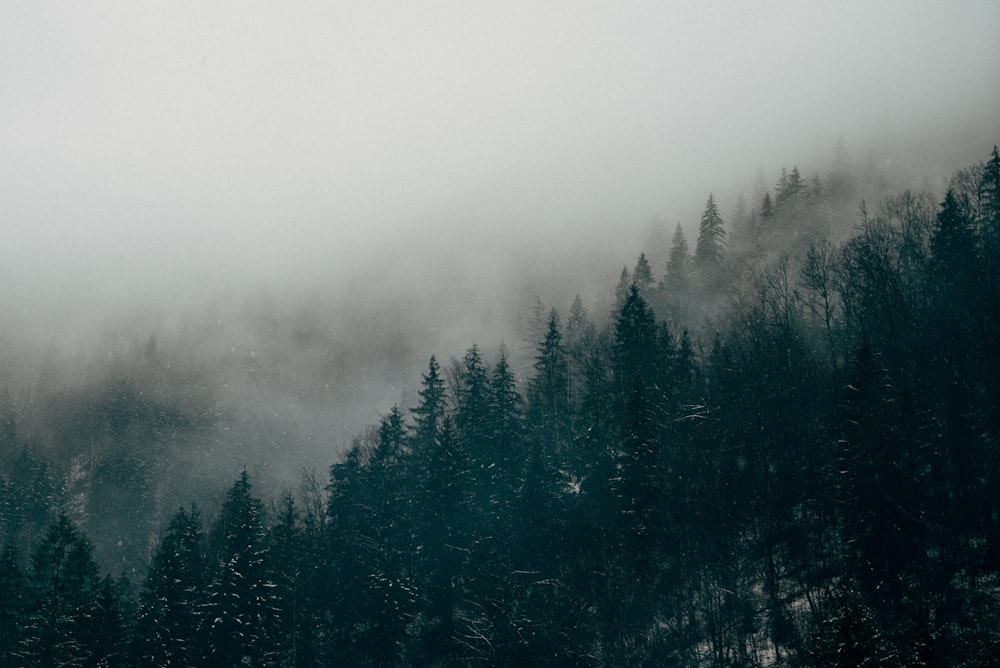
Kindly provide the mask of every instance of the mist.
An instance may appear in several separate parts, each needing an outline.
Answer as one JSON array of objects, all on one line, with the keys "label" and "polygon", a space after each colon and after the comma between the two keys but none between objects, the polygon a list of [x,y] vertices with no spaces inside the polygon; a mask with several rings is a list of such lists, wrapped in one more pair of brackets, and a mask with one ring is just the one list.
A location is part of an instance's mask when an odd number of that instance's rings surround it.
[{"label": "mist", "polygon": [[[136,8],[101,2],[59,9],[21,2],[6,9],[0,45],[0,200],[3,204],[0,276],[10,384],[28,386],[42,356],[55,351],[68,370],[157,336],[163,342],[258,355],[259,333],[246,332],[248,304],[292,332],[301,320],[323,332],[327,368],[340,390],[290,416],[312,445],[288,464],[275,451],[267,464],[284,477],[308,461],[329,461],[390,405],[415,401],[412,380],[431,353],[447,360],[475,341],[492,355],[504,344],[530,369],[524,322],[536,299],[565,313],[576,292],[597,312],[608,312],[618,272],[652,236],[662,239],[650,256],[666,258],[666,241],[677,222],[693,233],[706,195],[713,191],[726,215],[757,179],[772,185],[783,166],[818,174],[829,168],[834,144],[844,141],[857,164],[872,160],[918,187],[982,156],[983,146],[998,137],[1000,48],[993,35],[1000,11],[990,2],[938,5],[840,3],[826,9],[790,3],[651,3],[612,8],[594,2],[567,6],[379,3],[360,9],[304,2],[285,9],[256,5],[146,3]],[[212,317],[221,329],[207,342],[185,340],[185,326]]]},{"label": "mist", "polygon": [[[998,485],[1000,174],[1000,6],[995,2],[803,2],[467,3],[123,3],[100,0],[63,6],[11,1],[0,12],[0,549],[0,637],[0,662],[57,664],[47,653],[78,646],[138,664],[363,664],[568,665],[830,665],[854,630],[832,627],[857,618],[873,634],[866,652],[918,665],[981,664],[996,645],[998,553],[1000,534],[990,508]],[[28,621],[45,601],[45,550],[62,540],[94,560],[82,600],[118,601],[123,629],[111,643],[46,641]],[[216,633],[218,588],[259,577],[260,592],[229,600],[275,601],[239,633]],[[173,596],[191,624],[173,632],[183,648],[168,661],[151,611]],[[157,592],[172,554],[179,526],[192,541],[184,591]],[[96,619],[83,604],[52,619]],[[233,525],[254,534],[233,549]],[[24,572],[23,599],[10,592]]]},{"label": "mist", "polygon": [[817,8],[777,2],[734,8],[728,3],[651,3],[612,9],[595,2],[569,7],[518,4],[486,8],[444,2],[425,8],[392,2],[355,9],[303,2],[282,10],[261,5],[183,7],[161,2],[131,8],[101,2],[57,10],[20,2],[6,9],[0,58],[0,136],[5,300],[20,306],[19,316],[58,331],[131,304],[163,301],[171,309],[214,290],[259,285],[335,291],[369,267],[427,257],[420,270],[461,273],[454,260],[506,269],[500,258],[533,249],[556,260],[569,245],[631,254],[638,233],[652,218],[692,225],[710,189],[727,206],[759,171],[772,183],[781,167],[797,163],[806,174],[824,167],[839,136],[864,159],[871,154],[908,163],[921,175],[945,173],[968,162],[997,131],[999,48],[992,36],[999,12],[992,2],[973,2],[954,7],[897,2]]}]

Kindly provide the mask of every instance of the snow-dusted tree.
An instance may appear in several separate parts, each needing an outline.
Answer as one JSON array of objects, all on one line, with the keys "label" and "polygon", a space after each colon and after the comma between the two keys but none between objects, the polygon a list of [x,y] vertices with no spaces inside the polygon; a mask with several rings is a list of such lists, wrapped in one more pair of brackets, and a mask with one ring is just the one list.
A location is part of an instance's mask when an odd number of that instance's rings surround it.
[{"label": "snow-dusted tree", "polygon": [[533,366],[534,373],[527,386],[528,408],[527,415],[530,438],[537,443],[541,443],[544,450],[551,453],[562,452],[569,438],[569,394],[568,359],[562,341],[562,336],[558,314],[554,308],[550,314],[547,331],[544,338],[539,342]]},{"label": "snow-dusted tree", "polygon": [[272,665],[277,658],[276,633],[279,613],[274,583],[267,569],[267,542],[261,501],[252,495],[248,473],[244,470],[231,488],[209,537],[209,556],[214,562],[214,568],[200,612],[201,660],[205,665],[257,666]]},{"label": "snow-dusted tree", "polygon": [[63,665],[97,665],[101,658],[97,653],[101,631],[92,622],[97,613],[96,598],[100,583],[97,566],[92,557],[93,548],[87,539],[65,514],[60,514],[31,556],[31,569],[29,582],[31,588],[30,603],[32,610],[21,633],[21,645],[18,651],[18,659],[22,665],[52,666]]},{"label": "snow-dusted tree", "polygon": [[206,578],[206,564],[204,556],[204,536],[201,528],[200,513],[195,505],[189,510],[179,509],[172,519],[153,557],[140,598],[140,603],[133,643],[132,657],[136,665],[149,666],[190,665],[197,660],[196,638]]}]

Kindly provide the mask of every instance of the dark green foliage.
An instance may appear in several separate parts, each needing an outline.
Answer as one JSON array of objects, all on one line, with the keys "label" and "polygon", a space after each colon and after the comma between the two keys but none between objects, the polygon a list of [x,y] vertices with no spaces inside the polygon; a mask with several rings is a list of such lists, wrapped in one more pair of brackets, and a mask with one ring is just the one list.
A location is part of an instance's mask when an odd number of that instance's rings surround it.
[{"label": "dark green foliage", "polygon": [[445,383],[440,373],[440,367],[434,355],[429,360],[427,373],[422,377],[422,388],[419,392],[420,402],[418,406],[412,409],[415,421],[415,426],[413,432],[413,449],[419,454],[425,454],[433,450],[440,433],[446,409]]},{"label": "dark green foliage", "polygon": [[98,568],[92,557],[93,549],[89,542],[64,513],[60,515],[31,555],[29,609],[21,635],[18,659],[28,665],[95,665],[118,654],[124,639],[121,634],[113,636],[115,629],[102,626],[100,622],[105,608],[112,605],[98,575]]},{"label": "dark green foliage", "polygon": [[833,668],[860,668],[902,665],[896,653],[889,644],[872,610],[867,606],[851,580],[847,579],[837,585],[837,591],[821,603],[820,613],[812,631],[811,642],[807,652],[809,665]]},{"label": "dark green foliage", "polygon": [[[151,512],[154,465],[128,449],[167,424],[156,401],[140,399],[127,383],[104,387],[95,414],[79,423],[114,460],[95,456],[66,476],[27,446],[15,402],[0,394],[0,442],[13,445],[0,476],[4,539],[11,545],[0,560],[0,665],[246,665],[879,666],[996,665],[1000,645],[1000,523],[996,510],[1000,477],[1000,314],[995,270],[997,150],[987,164],[958,173],[939,208],[930,194],[905,192],[859,210],[852,233],[840,244],[825,238],[832,212],[849,210],[834,193],[857,191],[847,165],[824,181],[786,171],[757,214],[739,210],[741,247],[722,249],[721,218],[710,196],[695,257],[701,282],[688,282],[688,249],[679,228],[662,286],[654,292],[646,255],[620,277],[611,318],[595,322],[577,296],[565,326],[536,300],[531,359],[511,362],[503,349],[491,369],[475,344],[456,365],[450,389],[431,356],[410,421],[397,407],[357,438],[331,469],[326,495],[315,481],[266,505],[253,494],[246,470],[233,484],[204,536],[197,508],[178,510],[156,544],[136,606],[127,581],[100,577],[89,540],[56,506],[61,499],[103,532],[96,504],[119,497],[143,514]],[[146,373],[163,374],[155,344],[143,356]],[[522,394],[512,367],[531,363]]]},{"label": "dark green foliage", "polygon": [[135,664],[145,666],[190,665],[200,658],[195,640],[200,620],[209,570],[205,554],[205,543],[198,509],[193,507],[189,510],[179,509],[172,519],[152,559],[140,597],[132,654]]},{"label": "dark green foliage", "polygon": [[541,447],[552,452],[560,452],[564,450],[569,439],[569,370],[567,353],[563,345],[560,324],[557,312],[552,310],[544,339],[539,342],[533,366],[534,373],[529,384],[527,395],[528,402],[527,417],[530,438]]},{"label": "dark green foliage", "polygon": [[618,406],[623,407],[638,378],[642,377],[648,386],[653,386],[663,368],[663,361],[658,341],[655,317],[645,300],[640,295],[637,287],[633,285],[616,317],[614,335],[614,373],[616,389],[619,393]]},{"label": "dark green foliage", "polygon": [[494,457],[502,479],[506,481],[516,480],[521,466],[521,441],[523,437],[523,403],[522,398],[516,387],[516,380],[509,366],[505,352],[501,350],[500,356],[491,374],[489,384],[488,431]]},{"label": "dark green foliage", "polygon": [[481,443],[486,436],[488,420],[489,396],[489,384],[488,373],[477,346],[473,345],[467,352],[462,362],[457,391],[456,424],[461,438],[471,445]]},{"label": "dark green foliage", "polygon": [[210,575],[202,602],[198,609],[200,661],[201,665],[271,665],[278,651],[275,634],[279,615],[275,587],[267,568],[267,538],[261,501],[252,496],[248,473],[244,470],[231,488],[208,539],[208,567]]},{"label": "dark green foliage", "polygon": [[59,477],[46,460],[34,454],[26,447],[21,447],[6,468],[6,475],[0,474],[0,525],[6,538],[15,546],[24,546],[24,554],[30,549],[34,536],[42,535],[56,514],[54,510],[59,498],[58,487]]},{"label": "dark green foliage", "polygon": [[937,215],[937,224],[930,244],[938,280],[952,282],[961,281],[977,263],[976,243],[972,223],[967,214],[968,203],[960,201],[953,189],[949,189],[940,205],[940,210]]},{"label": "dark green foliage", "polygon": [[15,546],[9,545],[4,548],[0,560],[0,633],[0,666],[6,668],[19,665],[18,659],[22,629],[25,624],[29,608],[26,598],[28,592],[26,579],[19,565],[19,559]]},{"label": "dark green foliage", "polygon": [[725,257],[725,241],[726,235],[724,224],[712,194],[710,194],[707,201],[705,210],[702,215],[699,227],[699,232],[694,257],[695,264],[701,274],[703,280],[717,280],[717,273],[722,269]]},{"label": "dark green foliage", "polygon": [[678,223],[674,233],[672,244],[666,271],[665,280],[668,290],[678,295],[682,295],[687,291],[689,284],[689,271],[688,264],[690,260],[689,248],[681,225]]}]

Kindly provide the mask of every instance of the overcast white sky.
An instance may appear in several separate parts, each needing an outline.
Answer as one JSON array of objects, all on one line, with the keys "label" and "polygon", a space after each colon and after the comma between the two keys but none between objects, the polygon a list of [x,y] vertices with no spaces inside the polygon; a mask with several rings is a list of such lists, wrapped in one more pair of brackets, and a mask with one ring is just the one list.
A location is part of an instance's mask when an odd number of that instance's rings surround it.
[{"label": "overcast white sky", "polygon": [[391,239],[440,234],[501,252],[508,240],[572,229],[594,235],[617,226],[642,226],[651,218],[692,223],[709,192],[746,187],[760,168],[770,181],[780,166],[823,161],[839,133],[857,150],[886,137],[896,142],[940,130],[932,150],[974,150],[984,159],[1000,131],[1000,2],[985,1],[591,2],[375,2],[154,1],[56,2],[6,0],[0,7],[0,266],[5,290],[51,304],[67,296],[79,302],[144,283],[165,287],[189,274],[231,276],[238,281],[282,271],[369,259]]}]

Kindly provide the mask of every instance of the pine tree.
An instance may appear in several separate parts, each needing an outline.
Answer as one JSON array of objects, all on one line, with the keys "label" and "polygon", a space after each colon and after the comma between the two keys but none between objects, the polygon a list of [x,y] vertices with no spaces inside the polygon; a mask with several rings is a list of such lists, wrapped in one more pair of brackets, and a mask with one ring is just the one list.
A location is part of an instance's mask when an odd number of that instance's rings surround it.
[{"label": "pine tree", "polygon": [[[938,281],[944,289],[967,288],[975,278],[975,268],[977,264],[976,243],[970,220],[966,214],[966,208],[956,195],[953,189],[949,187],[936,218],[937,223],[931,241],[932,258]],[[955,296],[945,292],[943,296],[948,301]]]},{"label": "pine tree", "polygon": [[616,318],[614,347],[615,367],[615,383],[619,399],[619,406],[623,406],[638,377],[642,377],[650,382],[654,382],[663,368],[661,356],[657,343],[657,334],[654,316],[645,301],[640,295],[637,288],[633,286]]},{"label": "pine tree", "polygon": [[593,324],[590,320],[589,315],[580,295],[576,294],[572,303],[566,325],[565,337],[567,348],[577,348],[586,343],[586,340],[594,335],[594,328]]},{"label": "pine tree", "polygon": [[[419,508],[415,520],[414,533],[419,557],[417,563],[420,624],[416,663],[421,663],[431,657],[448,657],[454,652],[456,612],[461,593],[456,586],[473,544],[484,547],[492,533],[478,525],[470,507],[470,485],[469,462],[459,440],[451,416],[444,416],[435,449],[427,454],[424,477],[418,493]],[[404,617],[391,618],[377,613],[374,617],[384,626],[383,638],[402,637],[406,626]],[[407,608],[396,604],[396,608],[404,613]],[[390,665],[397,662],[387,662],[379,665]]]},{"label": "pine tree", "polygon": [[562,338],[558,314],[554,308],[550,314],[547,331],[543,340],[539,342],[533,366],[534,372],[528,387],[528,419],[532,440],[549,453],[563,453],[569,439],[569,390],[568,361]]},{"label": "pine tree", "polygon": [[[368,620],[374,617],[375,602],[370,595],[373,547],[377,542],[374,537],[375,521],[367,496],[365,466],[368,453],[363,450],[362,440],[358,437],[346,453],[342,461],[331,466],[327,512],[327,526],[324,557],[326,566],[321,575],[320,617],[323,621],[323,644],[329,654],[348,664],[362,664],[370,642],[366,634]],[[409,491],[415,505],[420,503],[414,492]]]},{"label": "pine tree", "polygon": [[389,413],[380,423],[378,443],[375,453],[373,453],[371,466],[375,471],[379,468],[394,469],[401,466],[405,450],[407,435],[407,430],[402,411],[394,404]]},{"label": "pine tree", "polygon": [[623,422],[622,445],[623,464],[619,492],[625,518],[624,527],[625,554],[642,562],[644,572],[655,562],[655,541],[664,518],[660,512],[658,500],[662,498],[662,491],[659,456],[659,441],[653,415],[653,407],[648,399],[649,390],[641,374],[634,378],[632,388],[626,403]]},{"label": "pine tree", "polygon": [[95,601],[100,582],[91,544],[65,514],[60,514],[32,554],[30,580],[31,596],[29,603],[32,611],[23,630],[19,659],[29,665],[86,665],[101,659],[97,652],[100,637],[90,622],[97,612]]},{"label": "pine tree", "polygon": [[632,281],[636,286],[643,297],[648,300],[654,283],[654,279],[651,267],[644,253],[641,253],[632,272]]},{"label": "pine tree", "polygon": [[411,410],[415,420],[415,427],[412,435],[414,454],[419,457],[424,456],[433,450],[439,436],[446,409],[445,383],[440,373],[440,368],[435,356],[431,355],[429,360],[427,373],[422,376],[422,388],[419,392],[420,401],[419,405]]},{"label": "pine tree", "polygon": [[627,266],[623,266],[618,283],[615,289],[615,312],[619,311],[628,294],[629,289],[632,284],[632,278],[628,271]]},{"label": "pine tree", "polygon": [[725,255],[725,236],[724,224],[712,194],[710,194],[707,201],[705,210],[701,218],[697,243],[694,256],[695,264],[703,276],[711,280],[715,278],[723,263]]},{"label": "pine tree", "polygon": [[752,211],[745,196],[741,193],[735,203],[731,217],[731,230],[730,239],[731,245],[744,254],[751,250],[758,236],[756,211]]},{"label": "pine tree", "polygon": [[795,204],[800,195],[805,191],[805,184],[796,165],[789,173],[783,168],[780,180],[775,190],[775,205],[779,210]]},{"label": "pine tree", "polygon": [[575,447],[577,454],[576,470],[581,479],[581,491],[588,494],[592,492],[603,498],[612,474],[612,454],[615,449],[618,422],[613,403],[609,398],[615,395],[607,353],[603,350],[593,350],[588,357],[584,369],[584,381],[579,412],[579,426],[576,430],[577,436]]},{"label": "pine tree", "polygon": [[231,487],[209,539],[209,550],[215,566],[201,611],[201,661],[206,665],[270,665],[276,658],[275,634],[279,612],[273,583],[269,578],[267,563],[268,548],[261,501],[252,495],[248,474],[245,469]]},{"label": "pine tree", "polygon": [[89,634],[94,638],[93,655],[99,658],[95,665],[110,668],[120,666],[133,666],[128,653],[128,646],[126,640],[129,636],[131,620],[124,605],[125,592],[132,592],[131,583],[123,578],[116,582],[109,576],[105,576],[98,586],[93,602],[93,614],[86,620],[89,627]]},{"label": "pine tree", "polygon": [[693,263],[682,227],[679,222],[675,229],[663,278],[658,287],[655,302],[657,313],[675,323],[682,323],[688,321],[692,308],[692,277]]},{"label": "pine tree", "polygon": [[195,505],[189,510],[179,509],[172,519],[152,559],[141,595],[132,653],[134,664],[145,666],[190,665],[198,659],[196,637],[206,581],[206,564],[204,554],[204,537],[201,527],[200,512]]},{"label": "pine tree", "polygon": [[[478,347],[474,344],[467,351],[462,361],[456,392],[457,401],[455,422],[459,435],[469,453],[481,453],[485,445],[487,421],[488,398],[488,374]],[[477,462],[477,466],[488,466],[488,462]]]},{"label": "pine tree", "polygon": [[315,557],[302,526],[294,495],[289,491],[282,496],[279,507],[272,509],[271,515],[276,518],[268,534],[267,568],[269,580],[273,582],[276,604],[282,613],[275,629],[278,661],[283,665],[299,665],[299,657],[309,656],[314,650],[310,629],[315,623],[315,616],[309,608],[306,588],[315,575],[310,559]]},{"label": "pine tree", "polygon": [[763,199],[762,199],[760,215],[762,220],[766,223],[772,220],[775,214],[773,203],[770,193],[765,193]]},{"label": "pine tree", "polygon": [[690,285],[690,274],[689,265],[690,261],[689,248],[682,227],[678,222],[675,231],[664,280],[665,288],[674,300],[686,299]]},{"label": "pine tree", "polygon": [[866,342],[858,348],[853,360],[851,377],[841,406],[844,431],[837,462],[840,473],[840,504],[848,565],[864,593],[879,596],[899,596],[906,585],[907,572],[921,561],[922,528],[918,518],[922,515],[916,487],[918,464],[906,444],[913,438],[907,431],[909,425],[895,387],[879,356]]},{"label": "pine tree", "polygon": [[516,387],[516,380],[508,363],[505,349],[501,348],[500,354],[490,376],[489,387],[488,429],[498,465],[500,484],[510,487],[515,485],[520,476],[523,458],[521,451],[521,441],[523,434],[523,405],[522,398]]}]

